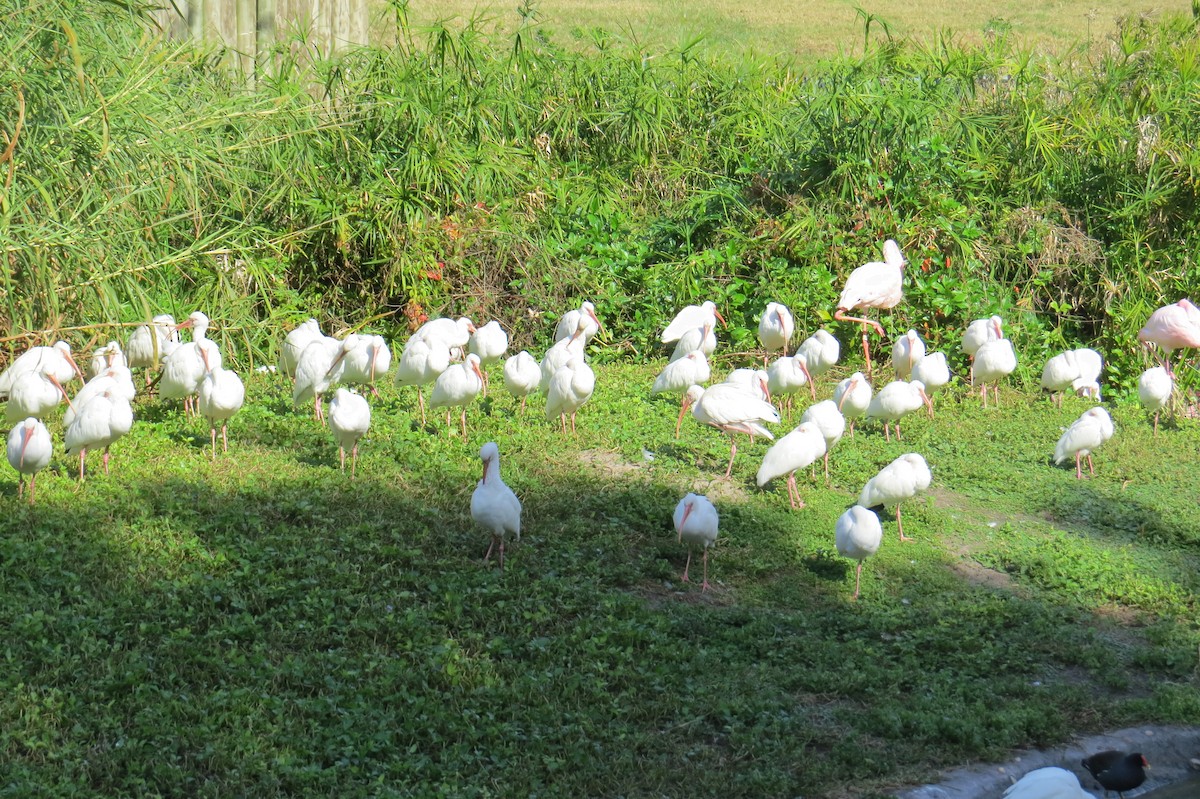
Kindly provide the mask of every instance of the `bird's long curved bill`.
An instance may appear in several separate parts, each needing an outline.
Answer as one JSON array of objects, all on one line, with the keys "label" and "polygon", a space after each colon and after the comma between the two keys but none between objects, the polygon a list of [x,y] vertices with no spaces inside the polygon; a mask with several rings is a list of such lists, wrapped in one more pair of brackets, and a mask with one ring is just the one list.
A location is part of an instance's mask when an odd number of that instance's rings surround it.
[{"label": "bird's long curved bill", "polygon": [[19,461],[19,467],[23,469],[23,463],[25,452],[31,438],[32,438],[35,428],[33,425],[26,425],[25,431],[20,452]]},{"label": "bird's long curved bill", "polygon": [[63,396],[67,403],[69,408],[74,412],[75,410],[70,398],[64,387],[62,385],[54,375],[48,375],[48,379],[55,385]]},{"label": "bird's long curved bill", "polygon": [[685,506],[684,514],[681,519],[678,530],[677,542],[681,542],[682,536],[682,530],[685,525],[688,518],[692,512],[694,506],[691,503]]},{"label": "bird's long curved bill", "polygon": [[82,371],[73,357],[70,353],[64,353],[64,356],[70,364],[74,371],[81,381],[85,381]]},{"label": "bird's long curved bill", "polygon": [[341,350],[338,354],[325,374],[325,377],[329,377],[344,358],[345,354],[345,350]]},{"label": "bird's long curved bill", "polygon": [[481,483],[486,484],[486,480],[490,465],[490,459],[483,459],[483,473],[481,479]]},{"label": "bird's long curved bill", "polygon": [[857,384],[857,380],[851,380],[851,381],[838,403],[838,409],[841,413],[845,401]]},{"label": "bird's long curved bill", "polygon": [[721,323],[724,326],[728,327],[728,324],[720,312],[714,308],[714,313],[716,317]]}]

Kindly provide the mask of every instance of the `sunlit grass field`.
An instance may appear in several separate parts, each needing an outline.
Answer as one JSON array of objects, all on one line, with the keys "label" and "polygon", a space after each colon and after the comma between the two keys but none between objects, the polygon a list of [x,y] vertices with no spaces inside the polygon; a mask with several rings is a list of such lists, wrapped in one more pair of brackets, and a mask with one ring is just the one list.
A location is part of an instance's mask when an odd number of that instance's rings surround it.
[{"label": "sunlit grass field", "polygon": [[[813,2],[746,3],[735,0],[663,2],[571,2],[567,0],[543,0],[529,5],[533,18],[552,39],[561,43],[590,38],[590,31],[601,29],[625,39],[642,43],[648,53],[699,41],[701,48],[738,55],[794,57],[802,62],[862,52],[866,24],[870,19],[872,36],[885,37],[884,24],[892,36],[934,43],[944,36],[961,43],[978,43],[991,36],[1006,35],[1025,47],[1044,52],[1064,53],[1077,44],[1099,41],[1114,32],[1119,17],[1165,12],[1190,13],[1190,6],[1181,2],[1166,3],[1138,0],[1128,2],[1068,0],[1046,3],[963,3],[902,0],[857,3],[846,0],[820,0]],[[416,26],[474,18],[488,20],[500,30],[512,30],[523,21],[515,3],[480,3],[473,0],[449,0],[437,3],[417,1],[409,5],[409,21]]]},{"label": "sunlit grass field", "polygon": [[[86,482],[77,481],[77,461],[60,453],[39,479],[36,507],[17,501],[12,471],[0,486],[5,688],[0,697],[3,784],[22,796],[886,796],[895,786],[931,778],[938,767],[1004,756],[1011,747],[1053,745],[1073,734],[1153,720],[1195,723],[1200,716],[1196,676],[1200,473],[1192,467],[1200,438],[1195,420],[1167,421],[1157,437],[1136,405],[1114,406],[1117,435],[1095,455],[1097,476],[1082,481],[1049,460],[1060,431],[1089,405],[1075,398],[1062,409],[1018,386],[986,410],[959,385],[937,397],[937,416],[905,419],[903,442],[885,442],[879,426],[863,422],[831,452],[832,477],[799,475],[806,508],[792,512],[781,481],[760,491],[752,480],[767,443],[740,443],[732,479],[723,481],[729,439],[689,418],[674,440],[675,401],[648,391],[662,360],[648,365],[598,364],[596,394],[578,415],[578,433],[563,437],[534,397],[522,417],[493,369],[493,393],[469,408],[469,441],[448,432],[439,414],[420,426],[414,391],[383,385],[355,480],[340,472],[333,438],[304,410],[292,410],[288,385],[275,375],[247,374],[249,404],[230,424],[230,452],[209,458],[207,425],[153,399],[138,401],[133,432],[114,446],[111,475],[91,455]],[[931,491],[904,507],[906,544],[886,516],[883,546],[864,569],[862,597],[852,602],[853,566],[833,549],[834,522],[876,470],[908,450],[923,453],[934,471]],[[480,445],[498,441],[504,478],[524,502],[524,536],[509,546],[505,572],[482,561],[489,539],[469,518]],[[721,514],[721,534],[710,561],[711,592],[679,580],[686,554],[671,529],[671,510],[687,490],[708,494]]]}]

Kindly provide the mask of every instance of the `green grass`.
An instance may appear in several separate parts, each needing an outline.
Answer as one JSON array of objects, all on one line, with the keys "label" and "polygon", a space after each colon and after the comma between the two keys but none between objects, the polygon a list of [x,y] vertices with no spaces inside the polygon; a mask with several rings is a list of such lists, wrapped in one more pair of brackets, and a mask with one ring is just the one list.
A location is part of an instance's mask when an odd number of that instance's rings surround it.
[{"label": "green grass", "polygon": [[[1118,435],[1096,454],[1097,478],[1083,481],[1048,463],[1058,432],[1085,408],[1007,391],[1000,409],[980,409],[977,398],[939,397],[937,418],[906,421],[903,444],[889,443],[869,424],[833,450],[833,483],[800,479],[808,508],[791,512],[783,485],[752,486],[764,443],[740,446],[732,481],[722,481],[728,440],[688,419],[675,442],[673,404],[647,391],[657,365],[598,365],[598,390],[565,440],[532,403],[523,419],[503,392],[471,407],[469,441],[414,422],[415,396],[384,387],[354,483],[339,471],[331,436],[290,405],[281,379],[249,376],[249,405],[231,422],[232,451],[210,461],[206,428],[153,401],[139,404],[133,432],[115,445],[112,473],[73,479],[74,460],[60,454],[40,479],[38,506],[19,504],[8,482],[0,547],[4,673],[0,685],[0,795],[23,796],[793,796],[880,796],[944,767],[1136,722],[1200,723],[1196,678],[1200,475],[1192,467],[1200,429],[1187,419],[1151,438],[1148,422],[1134,406],[1114,407]],[[861,600],[851,601],[853,570],[832,547],[833,522],[877,469],[905,450],[923,452],[934,470],[933,490],[904,509],[910,544],[900,545],[889,521],[881,551],[866,564]],[[488,540],[468,515],[481,443],[499,442],[505,479],[524,501],[525,536],[509,549],[506,572],[481,562]],[[710,562],[713,592],[678,582],[685,554],[669,527],[673,506],[688,489],[709,494],[721,514],[721,535]]]},{"label": "green grass", "polygon": [[[545,35],[558,42],[589,41],[596,30],[608,31],[608,36],[635,42],[649,54],[699,43],[699,50],[740,57],[753,54],[758,57],[783,56],[809,64],[819,59],[862,52],[866,19],[871,17],[871,35],[933,42],[943,37],[962,43],[978,44],[998,34],[1042,52],[1064,52],[1082,42],[1102,41],[1116,31],[1118,18],[1169,12],[1188,13],[1189,7],[1138,0],[1130,2],[1068,0],[1051,5],[1010,2],[979,4],[885,0],[870,3],[835,0],[766,4],[747,3],[742,0],[663,2],[629,0],[619,3],[582,3],[565,0],[541,0],[521,7],[470,0],[448,0],[444,2],[409,2],[408,16],[412,25],[462,24],[471,19],[506,33],[516,30],[530,12]],[[386,38],[389,25],[381,21],[376,32]]]}]

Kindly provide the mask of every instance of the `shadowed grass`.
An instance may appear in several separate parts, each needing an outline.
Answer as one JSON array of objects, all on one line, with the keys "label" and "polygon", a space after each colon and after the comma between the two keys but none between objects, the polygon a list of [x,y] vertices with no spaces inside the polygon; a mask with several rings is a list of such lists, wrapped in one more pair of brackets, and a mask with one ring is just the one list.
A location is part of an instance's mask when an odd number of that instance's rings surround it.
[{"label": "shadowed grass", "polygon": [[[302,410],[288,409],[286,386],[274,376],[248,376],[249,404],[231,423],[231,451],[210,461],[205,427],[153,402],[141,405],[132,434],[115,445],[112,474],[72,479],[73,460],[59,455],[40,481],[38,506],[19,504],[10,488],[0,550],[0,621],[8,631],[0,706],[8,784],[31,796],[145,794],[372,796],[381,792],[483,796],[571,791],[582,795],[878,795],[948,764],[1003,756],[1011,747],[1054,744],[1077,732],[1152,720],[1196,723],[1197,566],[1194,471],[1164,465],[1195,451],[1200,432],[1190,421],[1153,439],[1139,411],[1116,406],[1117,436],[1096,454],[1098,477],[1083,481],[1047,462],[1060,429],[1087,404],[1054,405],[1009,389],[1000,409],[979,409],[977,399],[942,395],[936,419],[907,419],[903,444],[886,443],[871,423],[833,449],[831,484],[801,476],[806,509],[789,511],[783,486],[753,487],[764,443],[740,446],[732,481],[721,481],[728,439],[687,419],[680,440],[673,439],[674,405],[649,393],[653,366],[599,365],[597,394],[578,417],[579,433],[563,439],[533,401],[523,418],[504,392],[471,405],[467,443],[433,416],[427,429],[413,424],[414,395],[385,386],[353,482],[338,470],[333,439]],[[934,470],[933,492],[904,506],[910,544],[900,545],[887,518],[883,547],[864,570],[862,599],[851,603],[852,565],[833,551],[833,522],[877,468],[909,450],[923,452]],[[481,443],[499,441],[505,478],[524,502],[524,537],[511,546],[505,573],[481,562],[487,541],[468,516]],[[688,489],[708,493],[721,513],[721,536],[710,560],[711,592],[678,582],[685,554],[670,528],[670,511]]]}]

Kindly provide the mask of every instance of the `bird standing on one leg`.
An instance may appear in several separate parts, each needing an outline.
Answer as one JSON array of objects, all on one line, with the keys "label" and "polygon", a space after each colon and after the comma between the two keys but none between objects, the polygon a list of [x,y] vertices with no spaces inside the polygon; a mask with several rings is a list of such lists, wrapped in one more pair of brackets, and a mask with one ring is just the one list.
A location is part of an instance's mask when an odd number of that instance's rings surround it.
[{"label": "bird standing on one leg", "polygon": [[855,269],[848,278],[834,314],[834,320],[859,322],[862,326],[862,341],[868,377],[872,371],[867,330],[870,325],[878,335],[883,336],[885,331],[878,322],[862,317],[849,316],[848,312],[857,309],[892,309],[902,300],[903,286],[903,268],[906,262],[898,244],[891,238],[883,244],[884,262],[870,262]]}]

